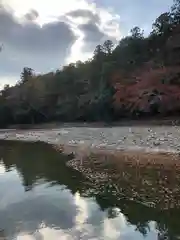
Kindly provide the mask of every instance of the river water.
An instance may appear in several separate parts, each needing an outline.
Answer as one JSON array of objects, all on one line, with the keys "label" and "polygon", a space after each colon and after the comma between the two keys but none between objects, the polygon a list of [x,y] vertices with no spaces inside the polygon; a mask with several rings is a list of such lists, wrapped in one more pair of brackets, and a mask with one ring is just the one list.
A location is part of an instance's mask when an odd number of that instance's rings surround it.
[{"label": "river water", "polygon": [[0,144],[0,239],[5,239],[9,240],[18,239],[30,240],[34,239],[39,240],[49,240],[94,239],[102,239],[139,240],[144,239],[151,240],[180,239],[180,221],[179,223],[180,209],[176,208],[161,210],[156,207],[152,208],[131,200],[123,199],[117,201],[117,197],[110,190],[106,191],[106,186],[99,191],[78,172],[67,166],[66,162],[70,160],[72,156],[67,156],[55,151],[50,145],[38,143],[32,143],[10,142],[2,141]]}]

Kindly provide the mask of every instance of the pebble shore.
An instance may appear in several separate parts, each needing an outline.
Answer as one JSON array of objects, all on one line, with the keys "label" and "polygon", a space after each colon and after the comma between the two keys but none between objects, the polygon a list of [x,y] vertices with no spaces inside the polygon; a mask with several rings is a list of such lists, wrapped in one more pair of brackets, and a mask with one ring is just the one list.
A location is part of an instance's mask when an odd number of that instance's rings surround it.
[{"label": "pebble shore", "polygon": [[77,147],[82,148],[96,149],[117,150],[135,150],[146,151],[153,152],[151,151],[172,152],[180,152],[180,126],[165,126],[139,127],[135,126],[133,127],[113,127],[105,128],[73,127],[52,129],[32,130],[34,129],[28,130],[0,130],[0,139],[11,140],[31,141],[32,142],[36,141],[40,141],[48,143],[55,145],[61,145]]}]

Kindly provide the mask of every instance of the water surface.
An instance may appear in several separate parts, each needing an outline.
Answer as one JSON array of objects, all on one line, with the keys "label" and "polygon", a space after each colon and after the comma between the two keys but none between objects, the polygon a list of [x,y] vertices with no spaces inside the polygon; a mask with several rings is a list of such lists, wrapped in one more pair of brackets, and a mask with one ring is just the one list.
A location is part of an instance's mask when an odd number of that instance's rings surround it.
[{"label": "water surface", "polygon": [[180,239],[180,224],[179,220],[180,212],[178,208],[169,210],[163,210],[148,207],[134,201],[129,201],[126,199],[117,200],[116,194],[112,193],[106,186],[98,192],[93,184],[76,171],[66,166],[66,162],[72,158],[57,152],[50,146],[46,144],[37,143],[3,142],[0,143],[0,237],[10,240],[16,239],[20,240],[23,239],[27,240],[34,239],[40,240],[75,239],[105,239],[138,240],[145,239],[149,240],[160,239]]}]

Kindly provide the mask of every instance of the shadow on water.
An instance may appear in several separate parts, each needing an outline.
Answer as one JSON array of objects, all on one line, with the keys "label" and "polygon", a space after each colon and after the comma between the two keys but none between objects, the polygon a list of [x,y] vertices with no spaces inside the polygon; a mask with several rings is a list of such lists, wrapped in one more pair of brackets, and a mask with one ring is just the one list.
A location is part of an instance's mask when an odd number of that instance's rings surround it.
[{"label": "shadow on water", "polygon": [[42,180],[48,182],[52,185],[57,184],[68,186],[72,193],[73,194],[82,189],[82,175],[76,171],[71,168],[68,168],[65,164],[65,162],[73,158],[66,155],[60,154],[53,149],[50,145],[42,143],[31,143],[29,144],[21,142],[11,142],[11,143],[7,142],[0,142],[0,154],[2,162],[5,167],[6,171],[10,171],[15,168],[16,168],[21,177],[22,181],[22,185],[24,186],[25,191],[32,190],[33,187],[38,184],[38,180]]},{"label": "shadow on water", "polygon": [[[158,205],[150,207],[142,204],[135,196],[150,196],[152,202],[153,196],[160,199],[166,198],[166,193],[172,185],[163,185],[166,191],[161,192],[157,183],[158,178],[163,176],[158,174],[150,169],[146,170],[137,177],[137,172],[128,167],[122,169],[122,174],[118,180],[120,188],[128,197],[118,197],[118,193],[115,189],[110,187],[111,180],[106,182],[96,183],[84,178],[82,174],[65,165],[73,156],[63,155],[56,151],[49,145],[41,143],[32,143],[12,142],[0,141],[0,158],[1,164],[0,173],[0,207],[0,236],[7,235],[11,239],[19,234],[23,234],[27,233],[34,237],[29,239],[58,239],[55,235],[44,234],[51,237],[43,238],[41,233],[38,238],[34,235],[41,229],[45,229],[44,225],[50,229],[58,230],[62,239],[91,239],[90,236],[95,239],[145,239],[157,239],[161,240],[170,239],[180,239],[180,221],[179,223],[180,209],[175,203],[171,209],[161,209]],[[80,223],[77,224],[77,202],[79,202],[79,208],[84,208],[80,215],[87,214],[80,230]],[[102,221],[116,225],[116,234],[113,235],[114,228],[105,227],[109,233],[102,236]],[[148,179],[149,188],[143,187],[139,180]],[[173,197],[174,201],[179,201],[178,190],[173,192]],[[179,183],[177,179],[173,178],[174,189],[179,189]],[[99,229],[90,234],[91,225]],[[128,178],[124,176],[125,171]],[[76,202],[76,206],[74,208],[74,202]],[[89,235],[84,234],[86,231]],[[152,189],[151,193],[148,189]],[[72,235],[72,238],[67,237]]]}]

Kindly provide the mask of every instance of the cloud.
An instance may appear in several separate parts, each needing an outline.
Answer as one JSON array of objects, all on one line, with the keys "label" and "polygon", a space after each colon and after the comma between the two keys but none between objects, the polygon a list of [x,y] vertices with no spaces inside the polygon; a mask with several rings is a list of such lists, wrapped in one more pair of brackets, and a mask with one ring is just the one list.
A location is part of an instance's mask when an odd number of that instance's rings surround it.
[{"label": "cloud", "polygon": [[151,26],[154,21],[160,14],[164,12],[169,11],[173,3],[173,0],[150,0],[152,1],[138,0],[135,1],[131,0],[96,0],[98,6],[101,7],[107,8],[112,7],[117,10],[117,11],[120,16],[121,32],[123,35],[127,35],[132,27],[137,26],[144,29],[146,34],[148,34],[151,30]]},{"label": "cloud", "polygon": [[83,19],[83,22],[86,18],[88,22],[90,20],[95,22],[97,22],[95,23],[100,22],[100,16],[96,13],[92,12],[92,10],[82,9],[78,9],[67,13],[66,15],[71,17],[74,18],[79,18]]},{"label": "cloud", "polygon": [[[0,3],[3,3],[0,8],[0,43],[3,42],[3,52],[0,53],[0,78],[6,79],[9,78],[8,82],[11,81],[9,75],[12,79],[19,76],[21,70],[25,65],[33,68],[39,72],[48,72],[70,62],[80,60],[85,60],[92,55],[93,51],[98,44],[102,44],[104,40],[109,39],[115,42],[119,40],[122,36],[127,35],[132,27],[137,25],[144,29],[146,34],[151,30],[151,24],[160,13],[166,11],[172,4],[173,0],[153,0],[146,3],[144,0],[137,0],[137,3],[134,5],[132,0],[124,0],[120,1],[112,0],[67,0],[62,3],[58,0],[0,0]],[[147,16],[147,9],[150,11]]]},{"label": "cloud", "polygon": [[84,51],[88,51],[89,52],[93,51],[98,44],[104,42],[102,41],[108,38],[108,36],[104,33],[103,33],[95,23],[91,21],[85,24],[80,25],[79,27],[82,32],[83,32],[84,36],[84,40],[85,44],[84,47]]},{"label": "cloud", "polygon": [[36,10],[32,9],[27,13],[25,15],[25,19],[29,20],[30,21],[36,20],[38,18],[39,14]]},{"label": "cloud", "polygon": [[76,37],[68,24],[59,20],[59,21],[52,22],[45,24],[41,27],[40,25],[33,21],[38,17],[38,12],[34,10],[25,14],[25,19],[29,21],[21,21],[16,18],[13,14],[13,12],[9,11],[6,8],[2,7],[0,9],[0,41],[3,45],[2,51],[0,55],[0,75],[3,76],[11,74],[11,75],[16,74],[20,72],[23,66],[29,66],[33,68],[38,71],[47,71],[53,68],[59,67],[60,65],[64,63],[66,58],[70,53],[71,48],[75,41]]},{"label": "cloud", "polygon": [[82,35],[82,51],[92,53],[97,45],[102,43],[106,40],[108,39],[114,41],[112,42],[117,42],[120,38],[121,36],[120,31],[119,20],[119,16],[110,11],[104,10],[106,9],[99,8],[98,9],[96,5],[92,5],[90,9],[89,10],[85,9],[74,10],[72,11],[67,13],[66,16],[70,18],[71,22],[73,22],[78,30]]},{"label": "cloud", "polygon": [[[65,195],[63,191],[59,194],[61,188],[56,188],[55,192],[52,188],[45,188],[39,193],[41,194],[29,195],[28,199],[20,192],[22,199],[16,202],[10,204],[6,207],[0,209],[0,220],[1,228],[4,229],[6,234],[11,234],[11,236],[15,237],[17,233],[17,224],[20,223],[19,228],[19,232],[24,233],[35,233],[38,228],[43,224],[47,227],[52,228],[52,226],[56,227],[62,230],[65,230],[73,228],[75,223],[74,220],[78,212],[73,202],[72,196],[65,193]],[[68,211],[64,211],[64,209],[68,209]],[[13,215],[13,218],[9,217]]]},{"label": "cloud", "polygon": [[25,2],[21,0],[0,0],[4,4],[0,9],[0,43],[3,43],[3,50],[0,54],[0,78],[6,79],[10,76],[12,80],[16,75],[17,79],[23,67],[27,66],[32,68],[37,72],[47,72],[55,69],[67,63],[79,60],[85,60],[92,55],[92,53],[97,45],[102,43],[107,39],[111,39],[115,41],[120,39],[119,18],[114,12],[104,8],[99,7],[94,3],[83,0],[67,0],[67,2],[60,7],[58,0],[47,0],[47,2],[40,0],[34,0]]}]

